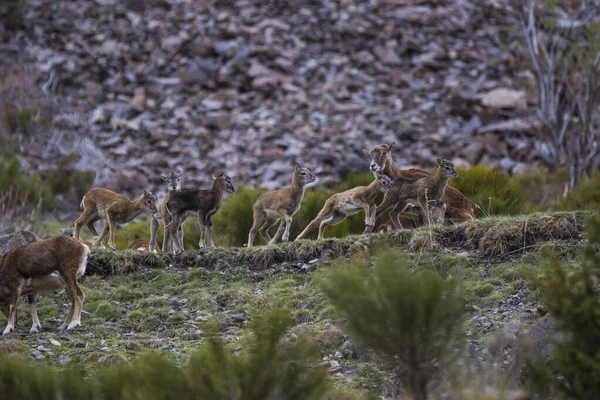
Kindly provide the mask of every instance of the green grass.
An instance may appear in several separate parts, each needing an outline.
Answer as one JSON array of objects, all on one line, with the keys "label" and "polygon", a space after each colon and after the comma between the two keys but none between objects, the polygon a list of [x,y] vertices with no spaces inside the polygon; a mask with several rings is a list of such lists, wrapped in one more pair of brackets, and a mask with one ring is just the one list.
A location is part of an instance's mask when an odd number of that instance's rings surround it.
[{"label": "green grass", "polygon": [[[414,249],[408,255],[411,271],[429,269],[444,277],[457,277],[462,283],[467,302],[477,308],[469,317],[492,316],[494,308],[500,307],[516,295],[523,301],[536,305],[537,294],[526,281],[522,270],[529,268],[535,271],[543,258],[540,246],[549,245],[575,269],[581,256],[580,237],[585,213],[557,213],[483,219],[470,224],[439,227],[432,230],[398,231],[388,234],[362,235],[316,241],[311,240],[268,247],[208,249],[175,257],[129,252],[94,251],[88,267],[90,273],[81,285],[86,295],[84,310],[91,314],[82,316],[83,326],[71,333],[60,333],[56,330],[68,311],[68,302],[65,293],[39,296],[38,307],[43,330],[38,336],[26,335],[32,321],[24,301],[19,306],[18,332],[2,347],[11,352],[28,354],[39,345],[38,340],[58,339],[62,346],[52,348],[39,363],[63,370],[69,361],[81,363],[92,373],[102,367],[122,364],[136,358],[144,349],[153,348],[177,363],[184,363],[195,348],[207,340],[212,325],[216,325],[225,342],[233,349],[244,348],[243,336],[248,332],[254,315],[260,315],[283,306],[291,311],[291,334],[315,339],[318,353],[315,363],[333,360],[340,364],[342,374],[333,378],[333,386],[345,391],[354,390],[378,397],[389,385],[387,367],[373,357],[365,347],[353,341],[344,330],[344,323],[316,284],[329,269],[329,264],[341,257],[351,259],[361,256],[370,259],[382,248],[392,246],[411,250],[411,241],[417,231],[423,241],[433,240],[440,246],[432,254],[425,249]],[[485,254],[498,252],[485,246],[499,246],[498,241],[510,251],[517,249],[508,259]],[[486,337],[490,332],[475,324],[471,328],[474,337]],[[114,273],[103,273],[107,265],[114,269]],[[307,264],[310,260],[319,258],[317,264]],[[523,237],[529,247],[522,248]]]}]

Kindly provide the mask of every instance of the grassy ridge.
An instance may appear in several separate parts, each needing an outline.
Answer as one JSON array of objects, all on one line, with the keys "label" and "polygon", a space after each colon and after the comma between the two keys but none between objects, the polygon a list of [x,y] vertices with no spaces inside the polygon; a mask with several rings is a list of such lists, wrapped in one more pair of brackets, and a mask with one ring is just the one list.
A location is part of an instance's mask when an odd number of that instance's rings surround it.
[{"label": "grassy ridge", "polygon": [[227,247],[207,248],[178,255],[154,254],[130,251],[116,252],[94,248],[88,264],[87,274],[105,276],[135,272],[148,268],[174,268],[178,269],[201,268],[208,270],[223,270],[232,266],[244,268],[250,271],[259,271],[267,269],[276,264],[286,263],[300,266],[317,259],[356,255],[367,252],[382,245],[398,246],[414,252],[437,250],[469,251],[472,257],[497,257],[509,255],[513,252],[523,251],[547,241],[581,241],[583,222],[592,212],[579,211],[577,212],[560,212],[549,214],[538,213],[524,216],[487,218],[474,221],[470,223],[437,227],[430,229],[399,230],[388,233],[380,233],[319,240],[307,240],[270,246],[261,246],[250,248]]}]

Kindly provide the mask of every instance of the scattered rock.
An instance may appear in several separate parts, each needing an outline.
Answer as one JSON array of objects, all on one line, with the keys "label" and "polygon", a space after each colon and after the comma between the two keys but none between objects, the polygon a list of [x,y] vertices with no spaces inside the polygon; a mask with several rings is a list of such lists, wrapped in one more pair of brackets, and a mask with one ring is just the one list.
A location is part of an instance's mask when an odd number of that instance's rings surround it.
[{"label": "scattered rock", "polygon": [[506,88],[498,88],[485,93],[479,96],[483,106],[499,109],[527,110],[527,96],[525,91],[519,90],[514,90]]}]

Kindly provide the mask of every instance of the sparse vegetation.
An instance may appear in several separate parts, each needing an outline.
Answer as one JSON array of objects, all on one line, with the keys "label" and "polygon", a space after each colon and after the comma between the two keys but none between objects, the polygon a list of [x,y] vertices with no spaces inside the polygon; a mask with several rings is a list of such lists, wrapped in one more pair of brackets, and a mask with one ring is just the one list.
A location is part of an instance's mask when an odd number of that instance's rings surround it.
[{"label": "sparse vegetation", "polygon": [[600,347],[597,338],[600,333],[600,300],[598,296],[598,287],[600,283],[600,275],[597,266],[600,259],[597,246],[600,242],[600,219],[596,216],[588,221],[587,227],[590,237],[590,243],[586,249],[581,265],[574,271],[563,263],[555,253],[547,252],[542,268],[537,273],[529,268],[528,275],[532,284],[538,289],[541,299],[556,323],[556,328],[565,335],[554,345],[552,356],[545,367],[541,362],[530,366],[535,377],[547,383],[565,399],[593,399],[597,397],[597,389],[600,385]]},{"label": "sparse vegetation", "polygon": [[323,289],[333,304],[339,311],[349,329],[356,337],[378,353],[392,367],[398,378],[417,400],[426,400],[431,390],[431,384],[435,377],[457,358],[460,351],[462,320],[464,309],[462,290],[456,278],[442,278],[434,272],[426,270],[410,273],[407,269],[410,260],[400,253],[388,252],[379,255],[372,269],[369,262],[356,260],[350,263],[341,263],[328,274],[322,284]]}]

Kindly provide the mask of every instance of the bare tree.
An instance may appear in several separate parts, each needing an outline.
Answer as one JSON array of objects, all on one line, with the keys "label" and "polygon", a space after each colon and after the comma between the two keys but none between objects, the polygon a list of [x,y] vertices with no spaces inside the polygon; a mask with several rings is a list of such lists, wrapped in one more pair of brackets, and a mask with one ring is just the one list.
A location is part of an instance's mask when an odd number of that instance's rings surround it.
[{"label": "bare tree", "polygon": [[567,166],[569,173],[569,181],[566,186],[565,192],[576,186],[582,176],[589,176],[597,162],[600,151],[600,120],[599,116],[600,90],[599,62],[600,58],[600,22],[599,7],[596,1],[568,1],[514,0],[512,4],[521,26],[528,55],[531,61],[536,79],[539,99],[537,109],[537,115],[541,123],[540,136],[548,146],[548,151],[544,152],[545,161],[552,166]]}]

